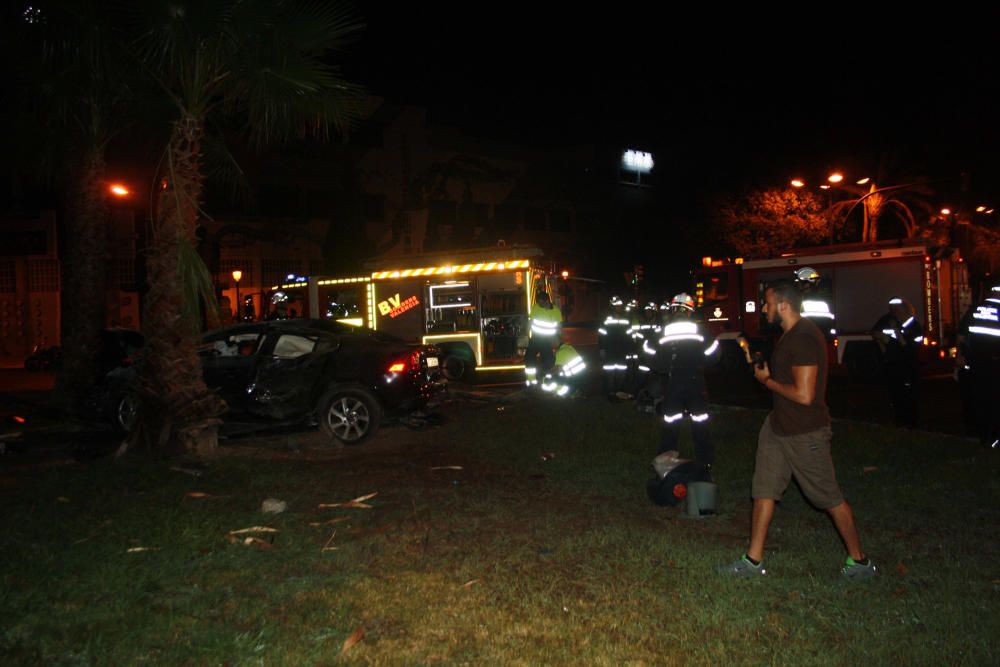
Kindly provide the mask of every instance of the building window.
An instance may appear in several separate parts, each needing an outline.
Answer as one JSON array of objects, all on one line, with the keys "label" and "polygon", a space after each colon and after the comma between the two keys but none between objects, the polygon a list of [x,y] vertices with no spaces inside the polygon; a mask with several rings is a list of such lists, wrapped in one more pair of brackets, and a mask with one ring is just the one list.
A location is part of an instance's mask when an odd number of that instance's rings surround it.
[{"label": "building window", "polygon": [[0,293],[16,293],[16,273],[14,261],[0,261]]},{"label": "building window", "polygon": [[136,291],[135,263],[135,259],[128,257],[124,258],[118,257],[116,263],[117,274],[115,278],[120,290],[125,291]]},{"label": "building window", "polygon": [[28,288],[29,292],[58,292],[60,288],[59,261],[54,259],[30,260],[28,266]]}]

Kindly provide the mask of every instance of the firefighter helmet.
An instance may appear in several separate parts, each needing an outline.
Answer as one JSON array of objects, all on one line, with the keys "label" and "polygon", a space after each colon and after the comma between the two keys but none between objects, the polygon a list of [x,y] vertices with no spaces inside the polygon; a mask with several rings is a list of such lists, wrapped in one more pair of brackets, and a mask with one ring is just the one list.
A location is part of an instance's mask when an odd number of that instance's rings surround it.
[{"label": "firefighter helmet", "polygon": [[635,299],[631,299],[628,303],[626,307],[627,312],[628,311],[633,311],[637,309],[638,307],[638,301]]},{"label": "firefighter helmet", "polygon": [[685,309],[689,311],[693,311],[695,306],[695,300],[688,294],[683,292],[674,296],[670,303],[672,309],[676,310]]},{"label": "firefighter helmet", "polygon": [[820,278],[820,274],[814,269],[810,267],[803,267],[795,271],[796,280],[806,283],[816,283]]},{"label": "firefighter helmet", "polygon": [[610,298],[610,304],[612,307],[623,306],[623,301],[620,296],[615,295]]}]

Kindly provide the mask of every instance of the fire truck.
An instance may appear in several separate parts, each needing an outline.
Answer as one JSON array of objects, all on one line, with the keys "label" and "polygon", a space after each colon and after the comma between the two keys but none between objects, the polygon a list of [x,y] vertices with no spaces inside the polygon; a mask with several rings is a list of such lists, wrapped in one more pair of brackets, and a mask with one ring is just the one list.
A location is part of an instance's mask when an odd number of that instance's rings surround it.
[{"label": "fire truck", "polygon": [[723,346],[725,358],[733,363],[743,358],[736,339],[742,335],[748,339],[752,347],[765,347],[769,336],[761,307],[767,282],[782,278],[795,279],[797,271],[805,269],[816,278],[807,297],[829,309],[828,317],[819,324],[828,333],[830,361],[843,365],[855,376],[870,376],[878,366],[878,355],[870,330],[879,317],[887,312],[889,300],[894,297],[906,299],[914,306],[917,318],[925,328],[921,358],[944,357],[952,353],[959,320],[971,301],[966,266],[955,248],[933,248],[914,239],[791,250],[773,258],[749,261],[703,258],[701,267],[692,272],[696,299],[709,330],[717,336]]},{"label": "fire truck", "polygon": [[450,380],[493,371],[523,371],[523,358],[528,342],[528,315],[535,293],[545,290],[564,316],[563,339],[577,346],[596,345],[595,325],[605,292],[603,282],[573,276],[545,259],[541,250],[530,246],[510,246],[374,260],[368,264],[372,272],[354,277],[292,276],[270,290],[270,317],[306,317],[331,319],[357,326],[363,326],[415,343],[432,344],[441,351],[442,370]]}]

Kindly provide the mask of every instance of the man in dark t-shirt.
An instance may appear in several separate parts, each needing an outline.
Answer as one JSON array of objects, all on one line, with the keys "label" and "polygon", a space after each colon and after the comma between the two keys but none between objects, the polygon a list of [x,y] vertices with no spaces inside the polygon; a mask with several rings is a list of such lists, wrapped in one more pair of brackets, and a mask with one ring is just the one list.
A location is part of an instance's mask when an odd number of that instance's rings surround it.
[{"label": "man in dark t-shirt", "polygon": [[830,448],[831,436],[830,417],[825,401],[827,374],[826,341],[821,331],[809,320],[801,316],[801,293],[792,281],[780,280],[768,286],[764,308],[769,324],[780,324],[783,333],[774,349],[771,369],[766,362],[754,368],[755,378],[773,393],[773,409],[760,430],[752,488],[753,506],[750,545],[745,556],[718,569],[721,574],[734,577],[752,577],[767,574],[763,565],[764,545],[776,504],[794,476],[806,497],[817,507],[829,513],[847,549],[848,557],[840,572],[847,579],[868,579],[877,573],[876,566],[862,551],[851,508],[844,499],[837,483]]}]

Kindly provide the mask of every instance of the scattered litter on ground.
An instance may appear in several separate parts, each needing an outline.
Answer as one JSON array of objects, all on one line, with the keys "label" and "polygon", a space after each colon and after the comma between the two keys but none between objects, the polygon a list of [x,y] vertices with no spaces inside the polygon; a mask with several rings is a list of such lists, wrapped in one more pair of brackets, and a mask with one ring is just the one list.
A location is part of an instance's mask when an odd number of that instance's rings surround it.
[{"label": "scattered litter on ground", "polygon": [[365,632],[363,626],[359,626],[345,641],[340,652],[345,653],[364,638]]},{"label": "scattered litter on ground", "polygon": [[473,579],[469,581],[468,581],[461,586],[464,588],[469,588],[478,583],[482,580],[478,578],[477,579]]},{"label": "scattered litter on ground", "polygon": [[134,547],[126,550],[126,553],[134,553],[150,551],[156,551],[160,550],[159,548],[141,547]]},{"label": "scattered litter on ground", "polygon": [[263,501],[261,511],[265,513],[283,513],[287,508],[287,502],[273,498],[268,498]]},{"label": "scattered litter on ground", "polygon": [[312,522],[308,524],[311,526],[319,526],[330,525],[348,521],[348,517],[337,517],[326,521],[316,522]]},{"label": "scattered litter on ground", "polygon": [[463,470],[463,466],[453,465],[447,465],[445,466],[435,466],[431,467],[431,470]]},{"label": "scattered litter on ground", "polygon": [[179,472],[190,475],[195,477],[199,477],[203,475],[203,471],[192,468],[188,468],[175,466],[170,468],[170,470]]},{"label": "scattered litter on ground", "polygon": [[323,552],[336,550],[339,548],[334,546],[330,546],[337,532],[335,529],[330,536],[326,543],[321,550]]},{"label": "scattered litter on ground", "polygon": [[271,527],[261,526],[254,526],[246,528],[230,531],[229,535],[235,535],[251,533],[276,533],[280,530]]},{"label": "scattered litter on ground", "polygon": [[547,461],[551,460],[555,458],[555,453],[553,452],[546,452],[541,455],[541,460],[543,461]]},{"label": "scattered litter on ground", "polygon": [[878,466],[864,466],[862,470],[863,470],[864,473],[875,472],[879,470]]},{"label": "scattered litter on ground", "polygon": [[373,506],[363,502],[376,496],[378,492],[373,493],[358,497],[350,501],[341,503],[322,503],[317,506],[320,508],[360,508],[369,509],[373,507]]}]

